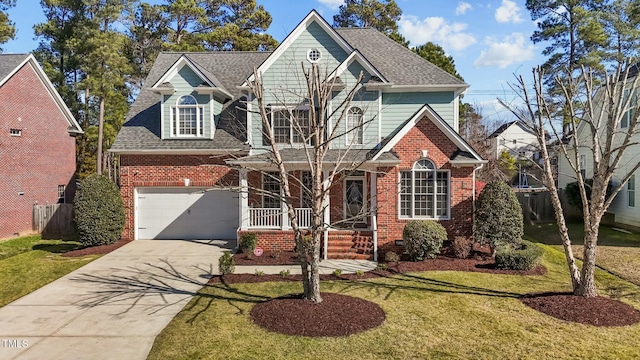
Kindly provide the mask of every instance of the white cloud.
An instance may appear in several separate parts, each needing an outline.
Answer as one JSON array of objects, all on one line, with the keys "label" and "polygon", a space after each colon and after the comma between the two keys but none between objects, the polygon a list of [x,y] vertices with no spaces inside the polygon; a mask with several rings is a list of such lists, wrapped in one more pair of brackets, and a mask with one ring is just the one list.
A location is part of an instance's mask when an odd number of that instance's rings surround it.
[{"label": "white cloud", "polygon": [[528,41],[522,33],[512,33],[511,35],[505,36],[501,41],[489,36],[485,41],[489,46],[487,50],[483,50],[478,58],[474,61],[474,66],[479,67],[497,67],[503,69],[515,63],[519,63],[533,59],[535,55],[535,48]]},{"label": "white cloud", "polygon": [[318,0],[320,3],[324,5],[333,10],[337,10],[339,7],[339,6],[344,4],[344,0]]},{"label": "white cloud", "polygon": [[455,10],[455,14],[458,15],[463,15],[468,11],[472,9],[472,5],[466,2],[462,1],[458,3],[458,5]]},{"label": "white cloud", "polygon": [[501,6],[496,9],[495,14],[495,18],[497,22],[502,23],[518,23],[524,21],[520,14],[521,8],[514,1],[510,0],[502,0]]},{"label": "white cloud", "polygon": [[472,34],[465,32],[468,24],[460,23],[448,23],[443,17],[429,17],[420,21],[416,16],[408,16],[403,16],[399,22],[399,28],[402,35],[414,46],[422,45],[430,41],[438,44],[444,48],[447,52],[463,50],[477,41]]}]

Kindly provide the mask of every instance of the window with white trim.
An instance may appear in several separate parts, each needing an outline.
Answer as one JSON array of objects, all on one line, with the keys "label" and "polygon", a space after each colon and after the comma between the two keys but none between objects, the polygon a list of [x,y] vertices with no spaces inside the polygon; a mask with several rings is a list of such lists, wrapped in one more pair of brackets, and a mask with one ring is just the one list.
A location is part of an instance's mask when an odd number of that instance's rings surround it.
[{"label": "window with white trim", "polygon": [[309,143],[310,125],[310,113],[309,109],[299,108],[292,109],[286,108],[284,109],[276,109],[271,112],[271,121],[275,142],[279,144],[298,144]]},{"label": "window with white trim", "polygon": [[171,112],[172,136],[177,137],[204,137],[204,107],[198,104],[194,96],[190,95],[186,95],[180,97],[177,101],[175,106],[172,107]]},{"label": "window with white trim", "polygon": [[66,186],[64,185],[58,185],[58,203],[64,204],[65,202],[66,204]]},{"label": "window with white trim", "polygon": [[263,208],[281,208],[280,199],[280,181],[278,172],[267,172],[262,174],[262,187],[263,191],[262,198],[262,204]]},{"label": "window with white trim", "polygon": [[630,125],[634,115],[635,115],[635,109],[637,105],[637,96],[638,96],[636,91],[631,92],[630,89],[625,89],[624,94],[623,103],[625,103],[630,95],[632,97],[628,106],[628,110],[625,111],[622,117],[620,124],[620,128],[628,128]]},{"label": "window with white trim", "polygon": [[352,107],[347,111],[346,121],[346,125],[347,131],[345,135],[347,145],[355,144],[359,145],[363,144],[363,112],[361,108],[356,107]]},{"label": "window with white trim", "polygon": [[301,198],[300,208],[312,208],[312,175],[310,171],[302,171],[301,176]]},{"label": "window with white trim", "polygon": [[320,61],[321,57],[321,53],[319,49],[313,48],[314,49],[309,49],[307,52],[307,60],[312,63],[316,63]]},{"label": "window with white trim", "polygon": [[416,162],[410,171],[400,171],[400,193],[399,218],[445,219],[450,217],[450,172],[446,170],[438,170],[430,160],[423,159]]},{"label": "window with white trim", "polygon": [[627,192],[627,206],[631,208],[635,208],[635,174],[629,178],[629,179],[626,186]]}]

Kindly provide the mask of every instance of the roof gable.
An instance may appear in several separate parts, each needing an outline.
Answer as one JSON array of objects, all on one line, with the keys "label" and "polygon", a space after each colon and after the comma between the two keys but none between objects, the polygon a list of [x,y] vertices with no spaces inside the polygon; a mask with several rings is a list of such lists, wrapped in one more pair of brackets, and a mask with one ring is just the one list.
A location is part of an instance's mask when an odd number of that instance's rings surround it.
[{"label": "roof gable", "polygon": [[31,66],[35,73],[42,83],[49,94],[56,104],[67,121],[68,125],[68,132],[82,134],[83,133],[82,129],[69,109],[53,85],[44,71],[40,66],[35,58],[32,54],[23,54],[19,55],[0,55],[0,88],[8,81],[21,69],[27,65]]},{"label": "roof gable", "polygon": [[[392,150],[395,145],[420,121],[426,116],[463,152],[470,155],[470,159],[456,161],[462,163],[485,163],[481,156],[450,126],[426,103],[422,108],[415,113],[375,154],[372,158],[372,160],[377,160],[382,154]],[[455,160],[451,160],[452,163],[456,162]]]},{"label": "roof gable", "polygon": [[[257,73],[263,74],[269,68],[292,46],[300,36],[311,24],[316,23],[325,32],[349,55],[354,50],[327,22],[324,18],[317,13],[315,9],[308,14],[271,54],[264,62],[257,67]],[[255,74],[251,74],[249,78],[241,86],[247,86],[249,82],[255,81]]]},{"label": "roof gable", "polygon": [[371,76],[375,76],[379,79],[381,83],[386,84],[390,82],[356,49],[329,75],[328,79],[331,80],[335,77],[340,77],[348,69],[350,65],[354,62],[358,63]]},{"label": "roof gable", "polygon": [[229,98],[233,97],[222,85],[221,81],[211,72],[204,67],[194,61],[188,56],[183,54],[175,62],[151,87],[151,89],[158,90],[165,88],[165,83],[169,83],[185,66],[195,73],[203,82],[204,87],[208,87]]}]

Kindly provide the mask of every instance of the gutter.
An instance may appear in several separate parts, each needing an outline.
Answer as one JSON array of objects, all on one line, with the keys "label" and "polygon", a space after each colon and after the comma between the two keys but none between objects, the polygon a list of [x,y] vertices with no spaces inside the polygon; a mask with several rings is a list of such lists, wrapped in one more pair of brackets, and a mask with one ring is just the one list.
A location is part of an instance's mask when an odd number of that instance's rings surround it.
[{"label": "gutter", "polygon": [[483,168],[485,163],[481,163],[478,167],[474,167],[472,178],[473,179],[472,188],[473,193],[472,196],[472,236],[475,236],[475,222],[476,200],[476,172],[481,169]]}]

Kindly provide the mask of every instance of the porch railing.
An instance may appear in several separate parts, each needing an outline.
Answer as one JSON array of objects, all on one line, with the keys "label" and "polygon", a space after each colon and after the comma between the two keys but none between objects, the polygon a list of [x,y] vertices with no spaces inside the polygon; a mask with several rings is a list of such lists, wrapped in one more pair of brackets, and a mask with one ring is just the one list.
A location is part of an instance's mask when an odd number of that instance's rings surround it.
[{"label": "porch railing", "polygon": [[[282,212],[281,208],[249,208],[248,217],[249,215],[249,227],[252,228],[266,229],[289,228],[290,226],[288,216]],[[308,208],[297,208],[295,210],[299,225],[302,228],[310,228],[312,221],[312,209]]]}]

